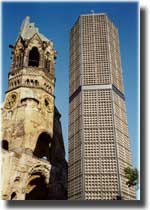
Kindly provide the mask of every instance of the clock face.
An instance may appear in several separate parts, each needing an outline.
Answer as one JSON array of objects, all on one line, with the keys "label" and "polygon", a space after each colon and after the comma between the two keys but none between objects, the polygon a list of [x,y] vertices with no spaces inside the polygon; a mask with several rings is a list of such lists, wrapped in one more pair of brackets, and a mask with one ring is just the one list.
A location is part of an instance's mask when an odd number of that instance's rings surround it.
[{"label": "clock face", "polygon": [[44,100],[44,104],[48,112],[53,112],[53,98],[51,97],[46,96]]},{"label": "clock face", "polygon": [[9,94],[6,99],[5,106],[6,109],[10,109],[15,106],[17,99],[17,94],[18,93],[14,92],[10,94]]}]

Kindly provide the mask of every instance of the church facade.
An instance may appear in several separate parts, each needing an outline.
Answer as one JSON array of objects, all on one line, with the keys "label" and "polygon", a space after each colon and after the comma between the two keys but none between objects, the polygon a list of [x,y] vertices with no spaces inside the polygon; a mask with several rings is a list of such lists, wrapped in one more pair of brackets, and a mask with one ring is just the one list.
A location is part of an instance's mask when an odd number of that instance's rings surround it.
[{"label": "church facade", "polygon": [[54,94],[55,82],[55,67],[56,52],[51,41],[44,36],[35,25],[34,23],[30,23],[29,17],[26,17],[21,27],[20,33],[14,46],[9,46],[12,50],[12,63],[8,78],[8,89],[6,92],[4,103],[2,109],[2,181],[3,185],[2,192],[2,199],[7,200],[62,200],[67,199],[67,163],[65,159],[65,152],[60,119],[61,116],[55,105],[55,98]]}]

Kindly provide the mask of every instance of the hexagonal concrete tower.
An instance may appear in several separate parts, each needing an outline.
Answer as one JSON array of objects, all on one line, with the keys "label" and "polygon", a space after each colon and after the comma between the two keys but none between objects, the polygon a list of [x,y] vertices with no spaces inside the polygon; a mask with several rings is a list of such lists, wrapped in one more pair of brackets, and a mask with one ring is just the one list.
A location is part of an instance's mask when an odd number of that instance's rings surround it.
[{"label": "hexagonal concrete tower", "polygon": [[54,66],[56,57],[56,52],[53,46],[53,43],[40,33],[37,27],[35,27],[34,23],[30,23],[30,18],[26,17],[21,27],[20,33],[14,46],[10,45],[9,47],[12,48],[12,62],[11,69],[8,76],[8,91],[7,89],[2,112],[2,153],[3,157],[2,172],[2,180],[3,186],[2,195],[2,199],[11,200],[37,200],[66,199],[67,195],[67,189],[66,185],[67,181],[67,164],[65,160],[65,153],[61,127],[60,118],[60,114],[55,106],[55,98],[54,94],[55,80],[55,70]]}]

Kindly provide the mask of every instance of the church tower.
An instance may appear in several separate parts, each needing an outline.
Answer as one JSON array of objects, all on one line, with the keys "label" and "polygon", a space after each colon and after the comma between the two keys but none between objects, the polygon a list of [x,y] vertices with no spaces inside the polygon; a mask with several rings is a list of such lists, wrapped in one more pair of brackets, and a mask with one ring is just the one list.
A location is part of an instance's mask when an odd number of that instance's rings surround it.
[{"label": "church tower", "polygon": [[[2,165],[2,180],[3,186],[2,195],[2,199],[11,200],[31,200],[66,199],[67,164],[65,160],[65,153],[60,121],[60,114],[55,106],[55,98],[54,94],[55,80],[55,70],[54,66],[56,57],[56,52],[51,41],[47,39],[44,35],[40,33],[37,27],[35,27],[34,23],[30,23],[29,17],[26,17],[21,27],[20,33],[14,46],[10,45],[9,47],[12,48],[12,62],[11,69],[8,76],[8,91],[7,89],[2,112]],[[57,179],[63,173],[63,179],[65,180]]]}]

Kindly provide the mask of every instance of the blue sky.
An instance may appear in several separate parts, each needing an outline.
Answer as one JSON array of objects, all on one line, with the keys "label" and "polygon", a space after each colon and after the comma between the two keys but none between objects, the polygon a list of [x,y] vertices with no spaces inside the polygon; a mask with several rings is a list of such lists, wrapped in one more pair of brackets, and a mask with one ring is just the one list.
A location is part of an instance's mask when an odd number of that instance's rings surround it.
[{"label": "blue sky", "polygon": [[62,116],[61,120],[62,122],[63,133],[66,150],[67,152],[68,144],[68,105],[69,83],[68,79],[69,73],[69,33],[71,28],[80,14],[89,14],[92,9],[96,13],[107,13],[109,17],[114,23],[119,30],[120,40],[120,45],[122,64],[124,82],[129,128],[129,133],[131,140],[131,144],[133,155],[133,164],[136,168],[138,165],[138,125],[138,94],[139,90],[138,83],[138,14],[138,3],[92,3],[88,2],[84,3],[51,3],[53,2],[45,3],[21,3],[15,2],[13,3],[3,3],[2,10],[2,56],[3,54],[2,61],[3,69],[2,67],[3,78],[2,93],[4,99],[4,93],[7,87],[8,74],[11,62],[10,58],[11,56],[10,50],[8,47],[9,44],[14,44],[18,35],[21,24],[23,20],[26,16],[30,16],[31,22],[35,22],[36,26],[39,27],[40,32],[53,41],[56,50],[58,54],[58,57],[56,61],[56,86],[55,90],[56,100],[56,104]]}]

